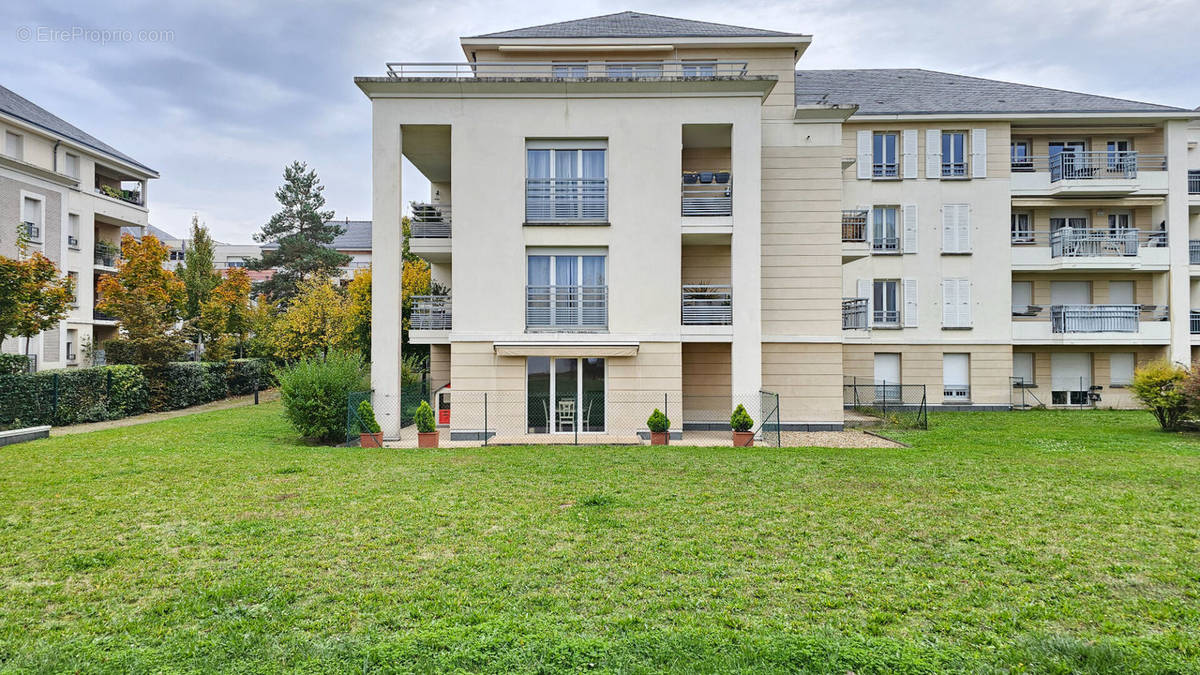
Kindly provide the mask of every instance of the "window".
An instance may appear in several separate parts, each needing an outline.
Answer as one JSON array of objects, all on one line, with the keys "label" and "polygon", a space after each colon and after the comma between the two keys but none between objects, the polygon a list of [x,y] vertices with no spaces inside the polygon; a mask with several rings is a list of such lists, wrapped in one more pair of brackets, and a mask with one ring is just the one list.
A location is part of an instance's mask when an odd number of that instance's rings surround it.
[{"label": "window", "polygon": [[1034,238],[1031,214],[1027,213],[1011,213],[1011,243],[1016,244],[1030,244],[1034,243]]},{"label": "window", "polygon": [[79,273],[75,271],[68,271],[67,275],[72,284],[72,298],[71,303],[72,307],[78,307],[79,290]]},{"label": "window", "polygon": [[881,402],[899,402],[902,398],[901,371],[901,355],[897,353],[875,353],[874,358],[874,370],[875,400]]},{"label": "window", "polygon": [[966,401],[970,400],[969,353],[944,353],[943,358],[943,398],[948,401]]},{"label": "window", "polygon": [[943,328],[970,328],[972,324],[971,308],[971,291],[969,278],[948,278],[942,280],[943,302]]},{"label": "window", "polygon": [[1110,172],[1121,174],[1127,174],[1133,172],[1136,168],[1136,156],[1131,150],[1131,142],[1128,140],[1111,140],[1107,142],[1107,167]]},{"label": "window", "polygon": [[1066,227],[1074,229],[1088,229],[1088,217],[1051,217],[1050,220],[1051,233]]},{"label": "window", "polygon": [[1051,403],[1055,405],[1085,405],[1089,403],[1089,395],[1092,379],[1092,353],[1062,352],[1051,353]]},{"label": "window", "polygon": [[70,249],[79,250],[80,246],[79,240],[80,226],[80,218],[78,214],[70,213],[68,216],[68,245]]},{"label": "window", "polygon": [[873,136],[872,163],[872,177],[877,178],[897,178],[899,165],[897,160],[898,144],[898,134],[894,132],[875,132]]},{"label": "window", "polygon": [[1033,166],[1030,148],[1030,142],[1026,140],[1015,140],[1010,143],[1011,159],[1011,169],[1014,171],[1033,171]]},{"label": "window", "polygon": [[185,252],[180,249],[171,249],[169,252],[169,261],[181,261],[185,260]]},{"label": "window", "polygon": [[899,284],[897,280],[874,280],[873,285],[873,326],[898,327],[900,319],[899,310]]},{"label": "window", "polygon": [[692,62],[684,62],[682,66],[682,72],[684,77],[714,77],[717,73],[717,63],[714,61],[694,61]]},{"label": "window", "polygon": [[1116,304],[1133,305],[1135,296],[1135,282],[1131,280],[1114,280],[1109,282],[1109,304]]},{"label": "window", "polygon": [[5,154],[13,159],[23,160],[23,135],[5,131]]},{"label": "window", "polygon": [[963,131],[942,131],[942,158],[941,173],[942,177],[950,177],[959,178],[966,177],[966,145],[965,138],[967,134]]},{"label": "window", "polygon": [[42,242],[42,201],[38,199],[30,197],[23,197],[22,217],[25,234],[31,242],[38,243]]},{"label": "window", "polygon": [[1033,290],[1031,281],[1012,281],[1012,314],[1015,316],[1032,316],[1034,312],[1032,308],[1033,302]]},{"label": "window", "polygon": [[1032,387],[1036,386],[1035,373],[1035,361],[1033,352],[1013,352],[1013,374],[1014,384],[1019,387]]},{"label": "window", "polygon": [[874,252],[893,253],[899,252],[899,237],[897,227],[897,208],[893,206],[878,206],[873,208],[872,215],[872,248]]},{"label": "window", "polygon": [[247,264],[244,259],[228,259],[226,263],[228,268],[245,268]]},{"label": "window", "polygon": [[75,178],[80,178],[80,160],[79,156],[71,153],[65,153],[64,160],[64,173],[69,176]]},{"label": "window", "polygon": [[606,255],[532,254],[527,257],[527,281],[526,326],[533,329],[596,330],[607,328]]},{"label": "window", "polygon": [[75,348],[78,343],[78,331],[74,329],[67,329],[67,340],[65,344],[66,350],[66,362],[75,362],[77,359],[76,349]]},{"label": "window", "polygon": [[607,168],[606,151],[601,142],[580,142],[578,147],[531,147],[527,149],[526,220],[530,222],[587,221],[604,221],[607,217]]},{"label": "window", "polygon": [[946,204],[942,206],[943,222],[943,240],[942,253],[971,253],[970,204]]},{"label": "window", "polygon": [[1134,353],[1119,352],[1110,354],[1110,385],[1116,387],[1122,387],[1129,386],[1132,382],[1136,361]]},{"label": "window", "polygon": [[588,67],[586,63],[554,63],[552,66],[552,76],[558,78],[582,78],[587,77],[587,73]]},{"label": "window", "polygon": [[635,78],[662,77],[662,64],[655,62],[647,62],[645,63],[620,63],[608,64],[606,67],[607,76],[611,78]]},{"label": "window", "polygon": [[570,433],[603,432],[605,428],[605,359],[596,357],[563,357],[529,356],[527,360],[527,427],[529,433]]},{"label": "window", "polygon": [[1119,237],[1126,234],[1133,228],[1129,212],[1124,213],[1112,213],[1108,214],[1108,227],[1111,235],[1115,237]]}]

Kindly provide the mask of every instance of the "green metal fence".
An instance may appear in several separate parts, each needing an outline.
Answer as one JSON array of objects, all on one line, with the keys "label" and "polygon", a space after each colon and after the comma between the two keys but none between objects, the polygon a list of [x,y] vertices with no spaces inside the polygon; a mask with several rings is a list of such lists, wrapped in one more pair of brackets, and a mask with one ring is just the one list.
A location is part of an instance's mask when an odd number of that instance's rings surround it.
[{"label": "green metal fence", "polygon": [[764,391],[759,391],[760,409],[764,419],[756,431],[756,435],[760,440],[762,444],[774,447],[782,447],[781,439],[780,398],[778,393]]},{"label": "green metal fence", "polygon": [[359,436],[363,429],[358,413],[359,404],[363,401],[372,401],[372,391],[361,391],[359,392],[351,392],[347,398],[347,405],[346,442],[349,443],[358,440]]}]

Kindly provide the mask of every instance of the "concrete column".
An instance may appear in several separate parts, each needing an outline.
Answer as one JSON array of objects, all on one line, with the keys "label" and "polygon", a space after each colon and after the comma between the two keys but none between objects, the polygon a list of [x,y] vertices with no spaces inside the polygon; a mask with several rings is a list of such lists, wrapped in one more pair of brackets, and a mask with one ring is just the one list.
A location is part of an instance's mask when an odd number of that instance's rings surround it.
[{"label": "concrete column", "polygon": [[756,108],[742,113],[733,125],[731,135],[731,157],[733,181],[733,232],[731,242],[731,282],[733,297],[733,331],[731,355],[733,403],[755,401],[754,410],[747,406],[756,423],[761,423],[757,402],[762,380],[761,259],[761,112]]},{"label": "concrete column", "polygon": [[402,319],[401,305],[402,289],[402,229],[401,168],[402,136],[399,122],[387,112],[387,100],[373,102],[372,163],[373,214],[372,241],[373,259],[377,262],[372,271],[372,315],[371,382],[376,416],[386,439],[399,439],[400,421],[400,378]]},{"label": "concrete column", "polygon": [[1171,330],[1171,342],[1168,353],[1168,360],[1183,364],[1190,364],[1191,358],[1190,335],[1190,311],[1191,307],[1189,265],[1189,230],[1187,138],[1187,122],[1183,120],[1172,120],[1165,123],[1165,148],[1167,156],[1168,190],[1165,207],[1168,232],[1170,264],[1168,284],[1168,296]]}]

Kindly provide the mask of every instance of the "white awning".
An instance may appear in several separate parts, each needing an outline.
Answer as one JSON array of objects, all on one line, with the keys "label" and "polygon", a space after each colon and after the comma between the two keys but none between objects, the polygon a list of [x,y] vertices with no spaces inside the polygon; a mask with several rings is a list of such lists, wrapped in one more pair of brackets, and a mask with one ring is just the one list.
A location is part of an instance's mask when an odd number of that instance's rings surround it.
[{"label": "white awning", "polygon": [[513,342],[503,343],[495,342],[494,347],[495,353],[500,356],[542,356],[565,357],[620,357],[637,356],[639,344],[635,342],[631,343],[552,343]]}]

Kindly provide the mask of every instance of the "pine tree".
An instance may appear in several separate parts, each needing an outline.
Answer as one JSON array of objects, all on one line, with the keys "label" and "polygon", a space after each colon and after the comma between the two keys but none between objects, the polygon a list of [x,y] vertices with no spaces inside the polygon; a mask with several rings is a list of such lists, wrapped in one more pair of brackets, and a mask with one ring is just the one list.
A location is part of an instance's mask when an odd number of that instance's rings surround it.
[{"label": "pine tree", "polygon": [[270,220],[254,238],[259,243],[278,243],[278,249],[264,251],[261,258],[249,262],[249,267],[256,270],[273,269],[274,273],[271,279],[260,283],[258,290],[274,300],[286,300],[295,297],[300,282],[311,279],[329,279],[339,274],[338,268],[347,265],[351,258],[332,248],[333,240],[345,230],[332,221],[335,212],[321,209],[325,206],[324,189],[315,171],[309,169],[305,163],[297,161],[284,169],[284,184],[274,193],[282,208]]},{"label": "pine tree", "polygon": [[221,281],[220,275],[214,270],[214,246],[208,228],[200,223],[197,216],[193,215],[190,233],[190,243],[184,254],[184,262],[177,271],[177,275],[184,283],[187,294],[183,315],[185,319],[193,319],[199,316],[204,304],[210,299],[213,290]]}]

